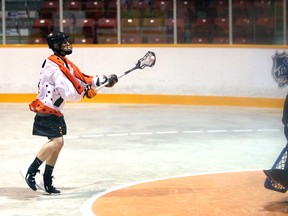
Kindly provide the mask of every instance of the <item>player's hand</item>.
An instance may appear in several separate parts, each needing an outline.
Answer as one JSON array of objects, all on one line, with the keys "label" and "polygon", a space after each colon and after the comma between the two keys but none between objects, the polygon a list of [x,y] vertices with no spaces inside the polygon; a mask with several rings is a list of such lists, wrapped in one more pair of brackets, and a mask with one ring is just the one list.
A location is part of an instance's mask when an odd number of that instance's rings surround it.
[{"label": "player's hand", "polygon": [[85,89],[85,94],[84,95],[88,98],[90,99],[96,96],[97,95],[97,91],[95,91],[92,87],[91,89],[91,85],[87,85]]},{"label": "player's hand", "polygon": [[113,74],[111,74],[108,78],[108,80],[107,78],[108,84],[104,87],[112,87],[118,82],[118,78],[117,75]]}]

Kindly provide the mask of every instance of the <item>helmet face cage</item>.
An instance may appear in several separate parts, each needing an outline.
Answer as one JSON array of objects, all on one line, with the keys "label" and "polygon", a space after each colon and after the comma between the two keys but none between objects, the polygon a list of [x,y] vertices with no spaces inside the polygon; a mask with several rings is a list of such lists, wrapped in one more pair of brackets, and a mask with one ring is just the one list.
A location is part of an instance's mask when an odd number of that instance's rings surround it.
[{"label": "helmet face cage", "polygon": [[[72,44],[71,42],[68,34],[61,32],[51,32],[46,38],[47,43],[50,49],[51,49],[58,54],[63,55],[63,53],[64,53],[68,55],[72,53]],[[61,46],[63,45],[61,44],[65,44],[68,43],[68,48],[64,50],[62,50]],[[55,44],[59,45],[55,48]]]}]

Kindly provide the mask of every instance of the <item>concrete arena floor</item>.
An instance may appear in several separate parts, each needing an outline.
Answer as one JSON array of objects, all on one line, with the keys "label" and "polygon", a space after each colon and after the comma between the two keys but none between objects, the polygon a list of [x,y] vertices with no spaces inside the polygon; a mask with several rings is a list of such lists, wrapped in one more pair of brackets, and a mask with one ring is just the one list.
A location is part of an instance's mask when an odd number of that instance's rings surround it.
[{"label": "concrete arena floor", "polygon": [[62,191],[61,196],[49,196],[40,191],[34,192],[28,188],[19,173],[19,168],[30,164],[40,148],[47,140],[47,138],[32,136],[31,132],[34,115],[28,108],[28,104],[1,103],[0,108],[0,133],[1,137],[0,144],[0,212],[1,216],[62,215],[82,215],[83,206],[89,198],[110,189],[135,182],[140,182],[172,177],[224,172],[260,170],[270,168],[286,143],[281,124],[282,109],[223,107],[184,106],[170,105],[96,104],[66,104],[65,117],[68,128],[68,134],[65,138],[65,144],[54,172],[54,185]]}]

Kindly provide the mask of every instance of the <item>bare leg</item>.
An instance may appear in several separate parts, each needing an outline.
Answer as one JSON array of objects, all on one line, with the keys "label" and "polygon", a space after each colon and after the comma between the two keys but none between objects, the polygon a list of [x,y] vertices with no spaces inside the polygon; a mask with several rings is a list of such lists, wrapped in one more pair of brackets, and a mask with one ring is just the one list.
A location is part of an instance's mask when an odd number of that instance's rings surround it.
[{"label": "bare leg", "polygon": [[25,179],[27,183],[32,190],[37,190],[37,188],[35,182],[35,176],[38,171],[39,173],[38,167],[45,161],[46,161],[46,165],[44,175],[44,180],[45,190],[50,193],[60,193],[60,191],[56,189],[56,188],[52,186],[52,173],[60,152],[64,144],[63,137],[60,137],[56,138],[52,138],[49,142],[42,146],[42,147],[38,153],[37,156],[33,162],[30,166],[25,177]]},{"label": "bare leg", "polygon": [[53,179],[52,173],[60,152],[64,144],[63,137],[58,137],[60,138],[54,138],[49,141],[51,142],[49,142],[42,147],[37,156],[38,158],[46,161],[45,172],[44,170],[43,181],[46,192],[56,194],[60,194],[60,191],[55,188],[52,184],[52,177]]},{"label": "bare leg", "polygon": [[57,138],[53,138],[41,148],[37,156],[42,162],[46,161],[46,165],[47,164],[51,166],[55,166],[59,154],[64,144],[64,142],[63,137],[59,137]]}]

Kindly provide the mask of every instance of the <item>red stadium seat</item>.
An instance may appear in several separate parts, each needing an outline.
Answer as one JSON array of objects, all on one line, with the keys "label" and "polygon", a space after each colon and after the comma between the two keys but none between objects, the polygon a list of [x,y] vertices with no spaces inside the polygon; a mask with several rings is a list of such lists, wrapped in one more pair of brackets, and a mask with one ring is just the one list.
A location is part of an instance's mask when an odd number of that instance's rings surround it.
[{"label": "red stadium seat", "polygon": [[243,17],[238,17],[233,27],[233,36],[236,37],[252,37],[253,31],[253,23],[249,18]]},{"label": "red stadium seat", "polygon": [[270,16],[272,11],[271,12],[272,8],[271,1],[269,0],[254,0],[253,4],[254,16],[258,17],[261,16]]},{"label": "red stadium seat", "polygon": [[46,40],[42,37],[41,36],[37,37],[31,37],[28,39],[28,43],[31,44],[46,44]]},{"label": "red stadium seat", "polygon": [[82,34],[89,38],[90,37],[94,37],[95,35],[95,20],[93,19],[77,19],[76,23],[76,27],[80,29],[82,28]]},{"label": "red stadium seat", "polygon": [[82,3],[81,1],[73,0],[71,1],[66,1],[66,3],[64,5],[64,10],[81,10],[82,8]]},{"label": "red stadium seat", "polygon": [[145,34],[160,34],[162,33],[167,30],[165,29],[163,23],[162,25],[162,20],[159,18],[144,18],[143,20],[142,29],[142,33]]},{"label": "red stadium seat", "polygon": [[141,44],[142,42],[142,38],[141,36],[127,35],[122,35],[121,42],[123,44]]},{"label": "red stadium seat", "polygon": [[98,28],[116,28],[117,26],[117,20],[113,18],[103,18],[99,19],[97,24]]},{"label": "red stadium seat", "polygon": [[140,20],[136,18],[131,19],[129,18],[122,18],[121,21],[121,30],[122,34],[139,34],[141,32],[140,25]]},{"label": "red stadium seat", "polygon": [[250,11],[252,7],[252,3],[254,3],[250,0],[233,0],[232,2],[233,16],[237,17],[242,16],[247,16],[249,15],[249,11]]},{"label": "red stadium seat", "polygon": [[229,38],[227,37],[214,37],[216,38],[212,38],[212,44],[229,44]]},{"label": "red stadium seat", "polygon": [[255,34],[256,41],[254,42],[257,44],[272,44],[273,34],[273,19],[270,17],[266,17],[258,17],[256,21]]},{"label": "red stadium seat", "polygon": [[39,11],[39,18],[53,19],[51,18],[53,18],[53,14],[59,12],[59,1],[57,0],[46,0],[48,1],[43,1],[43,2]]},{"label": "red stadium seat", "polygon": [[167,42],[167,36],[165,35],[150,35],[149,37],[148,35],[147,42],[149,44],[166,44]]},{"label": "red stadium seat", "polygon": [[212,20],[208,18],[198,18],[195,23],[195,25],[191,30],[193,36],[196,37],[209,37],[210,33],[212,29]]},{"label": "red stadium seat", "polygon": [[117,44],[117,37],[113,37],[112,35],[112,37],[106,36],[98,36],[97,40],[98,44]]},{"label": "red stadium seat", "polygon": [[229,19],[225,17],[221,18],[223,17],[217,17],[219,18],[215,18],[214,23],[215,29],[212,34],[214,38],[215,37],[228,37],[229,33]]},{"label": "red stadium seat", "polygon": [[94,38],[90,37],[80,36],[76,37],[75,36],[74,43],[77,44],[93,44],[94,42]]},{"label": "red stadium seat", "polygon": [[101,0],[87,0],[86,5],[86,18],[91,18],[96,19],[103,18],[104,14],[104,2]]},{"label": "red stadium seat", "polygon": [[251,38],[237,37],[235,39],[234,37],[233,43],[236,44],[253,44],[253,40]]},{"label": "red stadium seat", "polygon": [[228,0],[214,0],[213,2],[212,0],[212,5],[210,6],[210,10],[214,12],[211,12],[210,14],[210,18],[217,17],[228,17],[228,10],[229,12],[228,4]]},{"label": "red stadium seat", "polygon": [[191,42],[193,43],[191,44],[208,44],[209,43],[209,39],[206,37],[193,37]]},{"label": "red stadium seat", "polygon": [[34,35],[43,35],[41,36],[45,37],[51,32],[52,28],[52,24],[50,19],[35,19],[35,20],[32,26],[31,34]]}]

